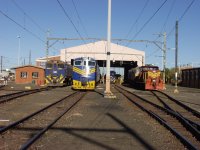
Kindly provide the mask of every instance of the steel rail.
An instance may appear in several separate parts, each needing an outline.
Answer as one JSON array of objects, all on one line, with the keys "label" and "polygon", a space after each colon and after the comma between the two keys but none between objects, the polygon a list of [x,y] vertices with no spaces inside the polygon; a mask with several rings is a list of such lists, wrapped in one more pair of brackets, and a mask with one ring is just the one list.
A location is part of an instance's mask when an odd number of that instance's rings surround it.
[{"label": "steel rail", "polygon": [[165,108],[162,107],[156,104],[151,102],[146,99],[139,96],[133,93],[122,88],[118,86],[116,86],[122,89],[123,90],[124,90],[130,94],[131,94],[142,100],[147,103],[163,111],[164,111],[174,117],[178,119],[186,129],[190,131],[190,133],[192,133],[200,142],[200,132],[196,127],[189,123],[191,122],[192,122],[192,121],[181,116],[178,112]]},{"label": "steel rail", "polygon": [[48,130],[63,116],[75,106],[85,95],[87,93],[82,94],[84,95],[80,95],[82,96],[78,98],[80,99],[76,99],[78,100],[74,103],[62,113],[48,125],[40,131],[25,143],[20,149],[21,150],[26,150],[28,148],[36,141]]},{"label": "steel rail", "polygon": [[51,89],[48,87],[46,88],[36,89],[24,91],[16,92],[17,93],[12,93],[4,95],[1,95],[0,98],[0,104],[3,103],[4,103],[17,98],[28,95],[35,93],[40,92]]},{"label": "steel rail", "polygon": [[[151,91],[154,95],[166,108],[178,113],[180,116],[186,120],[198,130],[200,131],[200,124],[194,121],[192,121],[192,119],[188,119],[188,118],[181,115],[181,113],[180,113],[177,111],[176,111],[170,107],[170,106],[165,103],[167,102],[163,102],[165,101],[161,99],[155,92]],[[193,108],[192,111],[190,111],[184,107],[178,104],[174,101],[169,98],[170,96],[166,94],[167,95],[164,94],[168,99],[172,101],[176,104],[190,113],[196,117],[198,117],[196,119],[199,119],[199,117],[193,113],[192,114]],[[188,116],[191,117],[193,116]],[[162,92],[161,94],[163,94]],[[196,118],[192,118],[194,119]]]},{"label": "steel rail", "polygon": [[[148,101],[145,99],[132,93],[131,92],[124,89],[118,86],[115,86],[118,88],[115,88],[119,91],[129,100],[141,109],[149,114],[149,110],[146,109],[141,105],[134,101],[128,96],[119,90],[119,89],[123,90],[132,95],[133,95],[147,103],[163,111],[168,114],[172,115],[172,116],[176,117],[177,120],[181,120],[181,124],[187,129],[189,128],[191,133],[198,139],[199,142],[200,136],[200,135],[198,131],[191,125],[188,122],[188,121],[183,118],[180,118],[182,117],[178,115],[178,113],[172,111],[165,108],[161,107],[160,106]],[[175,129],[172,129],[174,128],[167,126],[169,127],[171,132],[179,139],[181,140],[184,145],[191,149],[199,149],[192,144],[192,143],[187,140],[184,139],[186,139],[183,135],[179,134],[176,134]],[[150,113],[151,116],[153,114],[151,113]],[[165,121],[164,119],[161,120]]]},{"label": "steel rail", "polygon": [[37,111],[19,120],[9,125],[2,128],[0,128],[0,134],[1,134],[14,127],[25,121],[34,116],[49,108],[58,103],[66,99],[67,98],[68,98],[76,94],[78,92],[75,92],[71,94],[66,96],[55,102]]},{"label": "steel rail", "polygon": [[4,87],[6,86],[4,85],[0,85],[0,90]]},{"label": "steel rail", "polygon": [[164,95],[170,99],[171,100],[178,104],[180,106],[184,108],[192,113],[197,117],[200,118],[200,113],[197,111],[188,106],[177,100],[165,93],[161,91],[156,90],[152,90],[155,91]]},{"label": "steel rail", "polygon": [[191,150],[196,150],[200,149],[198,148],[194,145],[188,140],[177,131],[169,124],[159,116],[154,113],[150,111],[149,110],[149,114],[153,117],[159,122],[161,122],[159,123],[163,125],[174,134],[180,139],[182,143],[185,143],[186,147]]}]

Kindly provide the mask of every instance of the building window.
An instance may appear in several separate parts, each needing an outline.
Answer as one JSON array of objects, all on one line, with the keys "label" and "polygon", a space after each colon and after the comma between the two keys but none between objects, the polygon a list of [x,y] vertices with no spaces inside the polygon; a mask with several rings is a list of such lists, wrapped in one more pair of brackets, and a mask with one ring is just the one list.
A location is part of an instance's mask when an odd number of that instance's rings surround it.
[{"label": "building window", "polygon": [[21,72],[21,73],[20,77],[23,78],[27,78],[27,72]]},{"label": "building window", "polygon": [[32,72],[32,78],[38,78],[39,74],[38,72]]}]

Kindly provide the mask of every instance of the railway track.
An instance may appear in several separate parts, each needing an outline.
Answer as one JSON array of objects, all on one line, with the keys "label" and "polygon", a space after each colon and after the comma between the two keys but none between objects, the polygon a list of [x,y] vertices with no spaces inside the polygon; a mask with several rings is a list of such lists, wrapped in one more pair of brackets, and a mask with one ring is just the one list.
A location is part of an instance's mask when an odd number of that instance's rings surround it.
[{"label": "railway track", "polygon": [[0,98],[0,104],[3,103],[7,102],[11,100],[13,100],[20,97],[28,95],[35,93],[44,91],[52,89],[53,88],[47,87],[45,88],[38,89],[28,90],[22,91],[8,94],[4,95],[1,95]]},{"label": "railway track", "polygon": [[169,130],[189,149],[195,149],[193,150],[199,149],[200,145],[200,134],[199,132],[194,126],[178,113],[174,111],[167,108],[167,104],[165,104],[165,108],[158,105],[149,101],[148,100],[141,97],[126,90],[120,86],[115,86],[115,89],[125,96],[128,100],[150,115],[154,118]]},{"label": "railway track", "polygon": [[0,85],[0,88],[4,87],[6,85]]},{"label": "railway track", "polygon": [[0,85],[0,90],[3,90],[3,87],[5,87],[5,85]]},{"label": "railway track", "polygon": [[163,107],[178,113],[181,116],[185,119],[191,124],[198,130],[200,131],[200,113],[197,111],[191,108],[186,105],[175,99],[163,92],[159,91],[150,91],[153,95],[151,96],[155,96],[157,100],[161,103],[162,103]]},{"label": "railway track", "polygon": [[17,150],[18,149],[24,150],[28,148],[41,137],[47,131],[64,115],[70,110],[85,96],[86,92],[75,92],[43,108],[38,111],[31,114],[7,126],[0,128],[0,145],[1,145],[0,149],[12,149],[14,146]]}]

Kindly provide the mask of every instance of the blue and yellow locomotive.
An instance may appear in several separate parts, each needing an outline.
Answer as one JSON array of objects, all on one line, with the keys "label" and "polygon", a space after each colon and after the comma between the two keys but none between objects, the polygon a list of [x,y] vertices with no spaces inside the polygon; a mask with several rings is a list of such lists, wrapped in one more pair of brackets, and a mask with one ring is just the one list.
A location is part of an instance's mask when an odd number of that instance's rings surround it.
[{"label": "blue and yellow locomotive", "polygon": [[73,73],[72,77],[73,79],[73,83],[72,88],[75,89],[90,90],[94,90],[97,84],[100,80],[100,72],[99,67],[96,62],[95,59],[88,57],[82,57],[74,59],[73,66]]},{"label": "blue and yellow locomotive", "polygon": [[57,61],[51,60],[46,62],[45,73],[45,82],[47,86],[60,86],[71,85],[72,83],[72,66],[64,62],[60,61]]}]

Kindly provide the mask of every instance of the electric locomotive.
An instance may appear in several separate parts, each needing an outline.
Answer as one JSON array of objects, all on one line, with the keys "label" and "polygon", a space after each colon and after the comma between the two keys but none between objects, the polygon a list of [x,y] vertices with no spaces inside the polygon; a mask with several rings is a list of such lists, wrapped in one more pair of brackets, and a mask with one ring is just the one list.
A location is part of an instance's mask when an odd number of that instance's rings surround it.
[{"label": "electric locomotive", "polygon": [[149,90],[163,90],[164,86],[163,83],[162,74],[158,67],[156,66],[152,66],[146,65],[148,66],[143,66],[130,69],[128,72],[128,77],[129,83],[130,83],[135,87],[140,89]]},{"label": "electric locomotive", "polygon": [[45,73],[45,81],[47,86],[60,86],[71,85],[72,83],[72,66],[64,62],[60,61],[57,61],[51,60],[46,62]]},{"label": "electric locomotive", "polygon": [[99,67],[96,62],[95,59],[88,57],[82,57],[74,59],[73,66],[73,73],[72,77],[73,79],[73,83],[72,87],[73,89],[88,90],[94,90],[96,86],[100,81],[100,72]]}]

